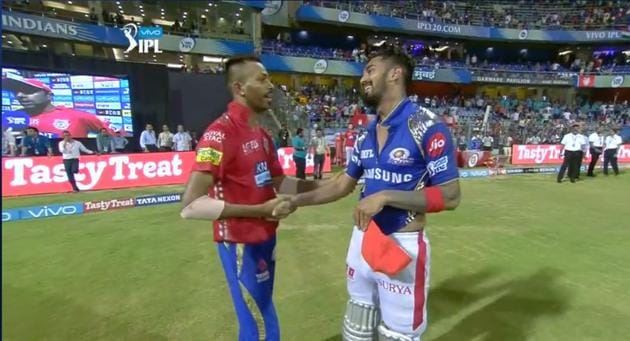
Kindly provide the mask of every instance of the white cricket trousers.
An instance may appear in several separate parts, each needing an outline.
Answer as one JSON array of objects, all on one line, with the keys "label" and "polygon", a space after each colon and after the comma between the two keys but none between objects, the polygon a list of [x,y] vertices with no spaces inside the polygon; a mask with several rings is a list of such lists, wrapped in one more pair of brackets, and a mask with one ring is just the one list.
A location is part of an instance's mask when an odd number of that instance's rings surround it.
[{"label": "white cricket trousers", "polygon": [[350,298],[358,302],[379,307],[382,320],[388,329],[401,333],[407,334],[420,335],[425,331],[427,323],[427,298],[429,286],[430,258],[430,243],[424,232],[412,232],[394,233],[388,236],[394,239],[412,258],[412,262],[396,276],[391,278],[382,273],[373,271],[366,262],[361,253],[361,249],[364,233],[355,226],[350,243],[347,258],[347,287]]}]

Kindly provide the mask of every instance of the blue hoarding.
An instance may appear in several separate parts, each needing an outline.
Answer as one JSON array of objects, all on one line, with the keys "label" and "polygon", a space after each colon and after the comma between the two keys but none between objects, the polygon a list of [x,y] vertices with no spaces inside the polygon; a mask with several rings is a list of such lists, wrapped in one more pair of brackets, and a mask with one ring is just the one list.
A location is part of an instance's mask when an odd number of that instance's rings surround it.
[{"label": "blue hoarding", "polygon": [[298,20],[303,21],[360,27],[367,29],[377,29],[414,34],[423,33],[437,36],[467,38],[483,40],[514,40],[518,41],[555,43],[566,42],[602,43],[629,41],[623,32],[614,30],[602,31],[549,30],[538,30],[495,28],[479,26],[433,23],[418,20],[376,15],[370,15],[356,12],[306,5],[302,5],[298,10],[296,16]]}]

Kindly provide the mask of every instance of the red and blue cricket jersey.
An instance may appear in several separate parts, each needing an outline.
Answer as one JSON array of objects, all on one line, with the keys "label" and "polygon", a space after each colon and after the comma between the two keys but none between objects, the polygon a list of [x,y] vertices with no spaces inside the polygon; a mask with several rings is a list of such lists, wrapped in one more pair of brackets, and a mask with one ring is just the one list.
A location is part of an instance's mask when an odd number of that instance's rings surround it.
[{"label": "red and blue cricket jersey", "polygon": [[[208,191],[210,196],[233,204],[252,205],[261,204],[276,197],[271,178],[283,175],[283,171],[278,159],[275,147],[265,130],[260,127],[249,127],[248,122],[251,113],[248,108],[236,102],[231,102],[228,106],[228,111],[216,120],[207,128],[196,149],[196,161],[192,170],[211,172],[216,185]],[[278,222],[263,219],[245,218],[230,218],[214,221],[214,240],[241,243],[259,243],[274,237]]]},{"label": "red and blue cricket jersey", "polygon": [[[456,152],[449,128],[434,114],[405,98],[382,123],[377,120],[371,122],[366,132],[357,139],[352,156],[345,173],[356,179],[364,177],[365,184],[360,195],[360,199],[384,190],[394,190],[413,191],[420,190],[426,186],[437,186],[459,178],[456,160]],[[412,221],[417,213],[387,206],[373,218],[385,234],[394,233]],[[379,123],[388,128],[388,137],[380,153],[378,148],[376,127]]]},{"label": "red and blue cricket jersey", "polygon": [[89,132],[98,133],[101,128],[106,128],[111,135],[113,133],[108,124],[100,120],[96,115],[89,113],[80,111],[62,106],[57,106],[54,110],[45,112],[38,115],[29,117],[27,125],[35,127],[42,133],[54,137],[61,137],[64,130],[70,131],[71,136],[79,138],[82,137],[87,137]]}]

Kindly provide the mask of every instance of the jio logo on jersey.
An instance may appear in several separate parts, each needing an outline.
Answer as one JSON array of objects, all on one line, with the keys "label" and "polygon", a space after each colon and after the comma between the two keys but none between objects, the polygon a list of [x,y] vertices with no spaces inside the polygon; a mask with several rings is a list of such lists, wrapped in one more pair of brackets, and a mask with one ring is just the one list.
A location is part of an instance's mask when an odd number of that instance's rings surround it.
[{"label": "jio logo on jersey", "polygon": [[255,170],[255,182],[258,188],[259,187],[264,187],[268,185],[272,184],[272,178],[266,161],[261,161],[256,163]]},{"label": "jio logo on jersey", "polygon": [[446,142],[446,138],[445,137],[441,132],[438,132],[432,135],[430,139],[428,144],[429,150],[429,156],[433,158],[437,157],[443,153]]}]

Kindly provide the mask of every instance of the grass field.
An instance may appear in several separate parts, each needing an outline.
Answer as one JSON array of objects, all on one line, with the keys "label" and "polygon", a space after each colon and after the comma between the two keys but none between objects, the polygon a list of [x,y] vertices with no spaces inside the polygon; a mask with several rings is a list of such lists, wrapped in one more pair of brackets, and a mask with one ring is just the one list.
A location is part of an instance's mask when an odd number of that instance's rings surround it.
[{"label": "grass field", "polygon": [[[432,245],[432,269],[429,302],[429,328],[423,340],[629,340],[630,328],[630,176],[591,179],[574,184],[557,184],[552,174],[462,181],[463,199],[457,211],[430,216],[428,230]],[[4,340],[236,340],[235,318],[221,267],[211,237],[210,224],[180,220],[177,204],[96,213],[88,215],[9,223],[2,226],[2,335]],[[275,300],[284,340],[338,340],[345,303],[345,255],[351,229],[351,210],[356,200],[356,195],[325,207],[303,208],[282,223],[279,233]],[[106,198],[118,198],[156,192],[172,192],[181,188],[164,187],[3,200],[4,207],[13,207]]]}]

